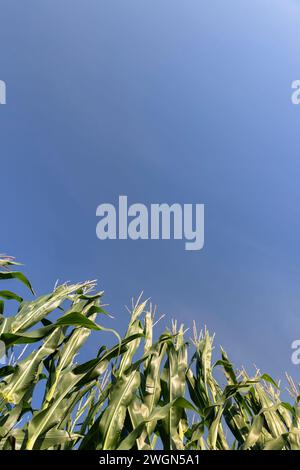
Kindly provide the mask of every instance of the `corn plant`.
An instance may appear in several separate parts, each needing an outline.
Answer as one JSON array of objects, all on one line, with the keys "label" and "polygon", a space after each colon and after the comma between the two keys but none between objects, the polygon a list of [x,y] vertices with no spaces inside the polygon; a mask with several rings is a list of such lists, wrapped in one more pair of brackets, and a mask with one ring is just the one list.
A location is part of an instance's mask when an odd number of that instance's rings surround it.
[{"label": "corn plant", "polygon": [[[127,330],[123,338],[115,330],[103,326],[98,319],[107,315],[102,303],[103,292],[95,292],[95,283],[90,281],[77,284],[64,284],[56,287],[50,294],[27,301],[11,290],[0,290],[0,340],[4,346],[6,359],[0,365],[0,450],[46,449],[75,450],[152,450],[156,449],[175,450],[300,450],[300,428],[299,391],[289,376],[288,380],[292,403],[281,401],[279,385],[268,375],[255,372],[251,378],[244,370],[236,371],[225,352],[221,349],[219,359],[214,363],[213,344],[214,339],[206,329],[198,333],[195,326],[191,340],[184,328],[175,322],[157,337],[153,308],[149,302],[138,299],[132,306]],[[12,258],[1,256],[0,261],[0,280],[7,281],[14,279],[22,283],[34,294],[31,284]],[[98,335],[99,350],[97,356],[88,361],[79,363],[81,350],[93,331]],[[112,348],[102,344],[103,331],[111,334],[115,341]],[[12,299],[18,304],[17,312],[11,311]],[[223,375],[218,381],[221,370]]]}]

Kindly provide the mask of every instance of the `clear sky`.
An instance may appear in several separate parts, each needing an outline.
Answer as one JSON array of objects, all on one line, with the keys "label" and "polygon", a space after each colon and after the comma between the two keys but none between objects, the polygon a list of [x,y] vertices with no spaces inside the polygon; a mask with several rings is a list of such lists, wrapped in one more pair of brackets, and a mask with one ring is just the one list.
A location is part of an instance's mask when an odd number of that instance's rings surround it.
[{"label": "clear sky", "polygon": [[[42,0],[0,0],[0,79],[7,83],[7,104],[0,107],[1,211],[0,251],[16,256],[23,264],[39,295],[52,289],[57,279],[75,281],[97,278],[115,317],[112,325],[124,330],[128,317],[124,305],[143,290],[166,316],[166,324],[174,317],[190,326],[193,319],[216,333],[216,344],[222,344],[238,365],[254,363],[279,378],[286,369],[298,380],[300,367],[291,364],[291,341],[300,338],[300,231],[299,212],[300,190],[300,106],[291,105],[291,82],[300,78],[300,1],[296,0]],[[101,241],[96,238],[96,207],[103,202],[116,203],[120,194],[127,195],[130,203],[205,203],[205,248],[200,252],[185,251],[183,241]],[[88,346],[91,352],[97,345],[92,342]]]}]

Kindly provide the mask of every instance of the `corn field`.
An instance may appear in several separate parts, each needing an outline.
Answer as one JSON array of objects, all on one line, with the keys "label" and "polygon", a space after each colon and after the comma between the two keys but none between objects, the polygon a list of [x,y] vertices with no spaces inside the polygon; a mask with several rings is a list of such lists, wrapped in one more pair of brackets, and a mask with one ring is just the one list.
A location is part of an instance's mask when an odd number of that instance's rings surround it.
[{"label": "corn field", "polygon": [[[122,338],[117,331],[101,326],[101,318],[107,314],[102,305],[103,292],[95,293],[95,282],[85,282],[78,284],[66,284],[58,286],[49,294],[26,302],[17,294],[9,290],[0,290],[0,339],[6,352],[0,366],[0,450],[54,449],[59,450],[147,450],[300,450],[300,417],[298,387],[287,377],[291,398],[290,403],[281,401],[279,386],[269,375],[256,372],[252,378],[244,370],[236,371],[225,351],[221,349],[219,358],[213,363],[213,338],[206,329],[198,333],[195,326],[192,334],[175,323],[155,339],[156,327],[151,303],[139,300],[132,306],[127,332]],[[31,285],[12,258],[1,256],[0,261],[0,280],[7,282],[14,279],[24,284],[33,292]],[[78,363],[80,352],[92,332],[98,337],[99,350],[97,356],[86,362]],[[102,342],[102,336],[112,335],[114,347],[107,348]],[[17,301],[18,307],[14,313],[10,310]],[[57,319],[50,321],[48,316],[54,313]]]}]

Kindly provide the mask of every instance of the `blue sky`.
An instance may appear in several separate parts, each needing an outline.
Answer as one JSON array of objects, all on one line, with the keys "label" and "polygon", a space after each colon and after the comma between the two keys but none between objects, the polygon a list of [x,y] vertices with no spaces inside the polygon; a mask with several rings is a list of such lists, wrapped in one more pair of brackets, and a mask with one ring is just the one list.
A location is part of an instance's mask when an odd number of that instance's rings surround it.
[{"label": "blue sky", "polygon": [[[2,0],[0,15],[0,79],[7,83],[7,104],[0,107],[1,167],[1,214],[0,251],[13,255],[23,262],[37,292],[41,294],[51,289],[57,279],[74,281],[97,278],[115,319],[112,325],[124,330],[128,317],[124,305],[143,290],[166,316],[166,324],[174,317],[190,326],[193,319],[201,326],[205,324],[216,333],[216,344],[222,344],[238,365],[254,363],[279,378],[286,369],[297,379],[300,368],[291,364],[291,342],[299,337],[300,294],[299,147],[300,106],[291,105],[291,82],[300,78],[299,30],[300,2],[285,0],[201,0],[129,0],[51,0],[18,2],[14,0]],[[116,203],[120,194],[127,194],[130,203],[205,203],[205,248],[199,252],[185,252],[182,241],[101,241],[96,238],[96,207],[103,202]],[[94,341],[89,346],[91,353],[96,346]]]}]

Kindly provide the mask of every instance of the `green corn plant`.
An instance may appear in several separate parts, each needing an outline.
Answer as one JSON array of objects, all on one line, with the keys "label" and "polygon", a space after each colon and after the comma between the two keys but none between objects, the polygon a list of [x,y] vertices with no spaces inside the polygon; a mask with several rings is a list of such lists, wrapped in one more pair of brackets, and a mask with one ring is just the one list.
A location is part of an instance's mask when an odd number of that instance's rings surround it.
[{"label": "green corn plant", "polygon": [[[5,349],[5,358],[0,365],[0,450],[54,449],[59,450],[157,450],[300,450],[300,428],[299,387],[287,376],[291,402],[281,401],[279,385],[268,375],[257,371],[250,377],[245,370],[236,370],[223,348],[215,361],[214,338],[207,329],[198,334],[195,324],[193,338],[189,338],[187,331],[174,320],[171,328],[156,334],[155,310],[148,301],[138,300],[132,304],[127,331],[123,337],[114,329],[105,327],[98,319],[108,315],[102,305],[103,292],[95,292],[95,281],[57,286],[48,294],[37,298],[29,281],[13,258],[0,255],[0,279],[6,284],[14,281],[22,283],[28,289],[31,300],[25,300],[17,293],[6,289],[0,290],[0,340]],[[85,362],[79,362],[86,343],[93,331],[98,335],[99,352],[95,357]],[[116,343],[109,348],[101,342],[103,332],[110,332]]]}]

